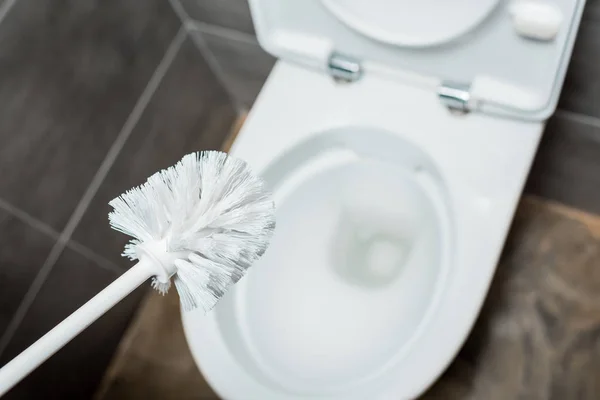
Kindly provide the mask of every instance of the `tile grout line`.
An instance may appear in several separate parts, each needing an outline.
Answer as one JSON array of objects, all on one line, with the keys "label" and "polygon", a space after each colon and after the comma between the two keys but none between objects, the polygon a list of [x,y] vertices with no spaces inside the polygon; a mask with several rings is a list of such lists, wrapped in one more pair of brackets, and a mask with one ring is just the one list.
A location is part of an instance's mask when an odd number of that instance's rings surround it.
[{"label": "tile grout line", "polygon": [[562,117],[578,123],[579,123],[595,127],[596,128],[600,128],[600,118],[583,114],[576,112],[561,109],[557,109],[554,114],[556,116]]},{"label": "tile grout line", "polygon": [[217,59],[209,48],[200,31],[189,30],[189,34],[198,50],[208,65],[209,68],[228,95],[230,101],[234,107],[236,113],[240,114],[243,107],[237,99],[234,92],[230,86],[226,77],[223,73],[223,69]]},{"label": "tile grout line", "polygon": [[0,198],[0,208],[6,212],[10,215],[16,218],[30,227],[44,234],[57,241],[60,237],[60,233],[54,229],[50,226],[34,217],[28,213],[15,206],[14,206],[4,199]]},{"label": "tile grout line", "polygon": [[4,0],[4,1],[0,7],[0,23],[1,23],[12,8],[16,2],[16,0]]},{"label": "tile grout line", "polygon": [[[41,221],[19,208],[14,206],[0,197],[0,209],[36,231],[43,234],[57,242],[60,238],[61,234],[49,225]],[[109,260],[101,256],[85,246],[77,242],[70,240],[67,244],[68,248],[96,263],[99,267],[118,273],[123,273],[122,269]]]},{"label": "tile grout line", "polygon": [[238,43],[256,46],[260,46],[256,37],[247,33],[207,23],[194,20],[188,17],[185,24],[193,40],[214,74],[228,94],[238,116],[242,116],[248,112],[248,108],[238,101],[234,91],[229,84],[227,77],[222,73],[223,69],[221,64],[208,45],[204,38],[204,34],[210,35]]},{"label": "tile grout line", "polygon": [[62,240],[66,241],[69,240],[108,173],[144,111],[149,102],[179,50],[186,36],[186,32],[181,28],[168,47],[163,58],[157,67],[122,128],[83,196],[73,212],[62,233]]},{"label": "tile grout line", "polygon": [[189,31],[195,30],[221,37],[222,38],[250,44],[258,45],[258,41],[255,36],[248,33],[225,27],[196,20],[190,17],[183,6],[180,0],[168,0],[176,14]]},{"label": "tile grout line", "polygon": [[207,63],[209,68],[215,76],[225,91],[238,115],[242,115],[246,112],[245,108],[237,99],[234,91],[230,86],[226,77],[223,73],[223,69],[215,56],[204,39],[199,36],[203,33],[212,34],[224,38],[241,42],[257,44],[256,40],[245,37],[246,34],[240,32],[236,35],[236,31],[196,21],[189,16],[182,4],[180,0],[168,0],[172,7],[182,22],[185,28],[201,55]]},{"label": "tile grout line", "polygon": [[259,46],[259,43],[256,37],[248,33],[239,31],[232,29],[199,21],[189,19],[188,22],[188,30],[195,30],[222,38],[247,44]]},{"label": "tile grout line", "polygon": [[4,333],[0,338],[0,356],[5,351],[42,286],[63,251],[84,214],[122,149],[142,114],[183,43],[187,35],[186,29],[182,26],[171,42],[165,53],[124,124],[122,128],[99,168],[79,202],[62,232],[20,303],[18,308],[9,323]]},{"label": "tile grout line", "polygon": [[181,21],[182,24],[185,28],[185,26],[190,20],[190,18],[182,4],[180,0],[168,0],[172,8]]},{"label": "tile grout line", "polygon": [[118,274],[118,275],[122,274],[124,270],[111,261],[100,255],[83,245],[73,240],[69,240],[65,246],[68,250],[69,249],[95,263],[98,267]]},{"label": "tile grout line", "polygon": [[231,103],[235,109],[238,115],[243,115],[246,111],[245,107],[238,101],[233,90],[227,82],[227,78],[223,74],[221,65],[203,38],[199,36],[203,33],[212,34],[219,37],[245,43],[258,45],[257,39],[248,34],[217,26],[196,21],[188,15],[180,0],[169,0],[169,2],[196,46],[198,50],[207,63],[210,69],[227,94]]}]

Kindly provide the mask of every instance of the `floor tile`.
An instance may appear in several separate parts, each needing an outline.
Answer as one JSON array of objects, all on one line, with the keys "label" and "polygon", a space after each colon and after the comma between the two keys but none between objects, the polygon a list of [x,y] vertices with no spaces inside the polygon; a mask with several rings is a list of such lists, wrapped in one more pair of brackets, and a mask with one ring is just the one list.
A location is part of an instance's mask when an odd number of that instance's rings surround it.
[{"label": "floor tile", "polygon": [[600,398],[600,382],[597,377],[600,366],[600,217],[582,213],[543,201],[526,198],[520,205],[493,281],[480,315],[466,343],[451,366],[423,399],[492,400],[521,399],[577,399],[594,400]]},{"label": "floor tile", "polygon": [[275,63],[276,59],[265,51],[254,41],[239,41],[207,33],[196,32],[206,44],[208,48],[214,56],[230,91],[242,107],[250,109]]},{"label": "floor tile", "polygon": [[179,0],[190,17],[194,20],[235,30],[251,34],[254,34],[254,29],[249,7],[248,0]]},{"label": "floor tile", "polygon": [[58,230],[62,229],[109,149],[180,26],[180,22],[166,0],[145,1],[142,7],[136,0],[117,1],[83,0],[48,1],[18,0],[0,24],[0,145],[0,196]]},{"label": "floor tile", "polygon": [[74,234],[74,240],[88,247],[100,255],[122,266],[130,265],[128,261],[120,257],[124,245],[128,240],[126,236],[111,229],[108,224],[107,215],[110,210],[108,202],[125,191],[144,182],[151,174],[174,164],[185,154],[200,150],[219,149],[227,135],[236,115],[227,95],[212,73],[192,41],[188,39],[182,47],[105,180]]},{"label": "floor tile", "polygon": [[591,125],[580,119],[560,114],[552,118],[547,125],[525,188],[526,192],[556,200],[565,204],[592,212],[600,214],[600,127]]},{"label": "floor tile", "polygon": [[53,238],[39,232],[0,209],[0,229],[2,240],[0,246],[0,338],[4,332],[33,280],[44,262],[55,242]]},{"label": "floor tile", "polygon": [[193,399],[218,400],[217,396],[202,377],[189,351],[184,334],[179,308],[179,300],[177,292],[173,291],[164,297],[154,292],[147,296],[128,332],[126,340],[129,346],[116,355],[116,361],[105,377],[105,383],[96,400],[154,399],[159,400],[171,398],[181,400]]},{"label": "floor tile", "polygon": [[[97,387],[142,296],[150,285],[144,284],[88,328],[42,365],[6,395],[3,400],[55,398],[60,399],[90,399]],[[0,366],[10,360],[114,280],[119,274],[99,267],[80,255],[70,250],[66,250],[57,262],[16,332],[15,336],[0,359]]]}]

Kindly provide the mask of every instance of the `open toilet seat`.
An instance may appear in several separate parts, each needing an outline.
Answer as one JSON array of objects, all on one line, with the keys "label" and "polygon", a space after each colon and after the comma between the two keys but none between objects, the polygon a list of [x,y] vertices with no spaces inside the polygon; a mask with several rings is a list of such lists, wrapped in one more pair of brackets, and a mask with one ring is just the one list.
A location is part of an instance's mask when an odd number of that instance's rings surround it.
[{"label": "open toilet seat", "polygon": [[[440,175],[429,196],[437,198],[442,240],[445,247],[441,261],[443,265],[435,276],[436,284],[412,335],[407,336],[395,355],[370,376],[334,385],[313,385],[309,387],[272,375],[273,366],[260,366],[255,340],[248,340],[246,313],[238,311],[250,283],[263,267],[260,260],[208,316],[195,312],[182,314],[187,339],[196,361],[211,386],[225,399],[298,399],[310,396],[325,399],[408,399],[416,397],[434,381],[450,362],[467,336],[485,296],[526,176],[541,134],[541,122],[525,122],[480,115],[470,115],[464,118],[451,115],[432,93],[375,76],[367,76],[352,85],[337,85],[322,74],[280,61],[275,67],[234,145],[232,154],[246,160],[255,171],[264,174],[299,147],[325,132],[360,129],[387,132],[408,144],[395,148],[379,138],[372,139],[373,154],[385,159],[401,148],[415,147],[427,155],[432,165],[426,168]],[[314,163],[320,168],[308,168],[302,181],[308,181],[325,170],[353,161],[342,155],[336,159],[324,156],[325,165]],[[291,183],[291,192],[301,186],[301,182]],[[258,349],[259,358],[265,350]],[[274,295],[273,302],[281,301]]]}]

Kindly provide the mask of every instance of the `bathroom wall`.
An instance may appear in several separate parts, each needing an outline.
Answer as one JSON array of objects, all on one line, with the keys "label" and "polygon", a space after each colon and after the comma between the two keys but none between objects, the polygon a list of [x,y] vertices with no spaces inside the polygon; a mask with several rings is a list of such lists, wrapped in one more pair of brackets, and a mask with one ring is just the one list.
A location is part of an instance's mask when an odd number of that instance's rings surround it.
[{"label": "bathroom wall", "polygon": [[[600,1],[588,0],[562,96],[556,115],[550,119],[526,188],[527,192],[600,214],[600,70],[597,66],[600,61]],[[195,30],[197,39],[211,60],[211,66],[235,99],[238,108],[249,108],[274,60],[257,45],[248,7],[247,0],[178,0],[185,14],[189,25]]]},{"label": "bathroom wall", "polygon": [[[64,0],[58,1],[0,0],[0,245],[0,367],[121,274],[131,263],[119,256],[127,238],[107,226],[108,201],[127,189],[142,182],[153,172],[171,165],[189,151],[219,149],[237,115],[232,99],[197,48],[194,35],[189,35],[168,0]],[[49,360],[3,399],[34,399],[41,398],[84,399],[91,398],[147,286],[145,285],[113,309]]]},{"label": "bathroom wall", "polygon": [[247,0],[173,0],[174,4],[179,7],[180,14],[193,34],[196,42],[214,71],[234,100],[238,110],[242,111],[250,108],[275,62],[274,58],[263,50],[257,42]]},{"label": "bathroom wall", "polygon": [[598,66],[600,62],[600,0],[587,0],[557,112],[548,124],[526,187],[527,192],[545,197],[595,213],[600,213],[600,70]]}]

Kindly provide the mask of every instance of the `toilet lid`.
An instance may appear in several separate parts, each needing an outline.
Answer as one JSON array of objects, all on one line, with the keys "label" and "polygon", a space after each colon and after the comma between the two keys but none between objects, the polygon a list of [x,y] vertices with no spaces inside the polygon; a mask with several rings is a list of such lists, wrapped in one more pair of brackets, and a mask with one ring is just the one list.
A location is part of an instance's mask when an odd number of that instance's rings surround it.
[{"label": "toilet lid", "polygon": [[[308,0],[283,2],[279,0],[249,0],[259,43],[276,57],[327,73],[331,54],[339,54],[359,61],[364,76],[371,74],[383,75],[395,80],[435,92],[442,82],[453,82],[469,88],[471,99],[477,110],[486,113],[532,120],[544,120],[554,111],[565,74],[585,0],[554,0],[550,2],[538,0],[515,0],[549,7],[550,13],[534,12],[523,16],[509,1],[489,0],[426,0],[420,1],[398,0]],[[534,40],[523,36],[523,24],[539,28],[548,23],[548,14],[558,21],[556,35],[546,40]]]},{"label": "toilet lid", "polygon": [[456,0],[452,1],[426,0],[417,1],[411,0],[371,0],[367,2],[363,0],[322,0],[323,5],[334,15],[352,29],[381,42],[404,46],[428,46],[443,43],[453,39],[472,29],[491,13],[500,0]]}]

